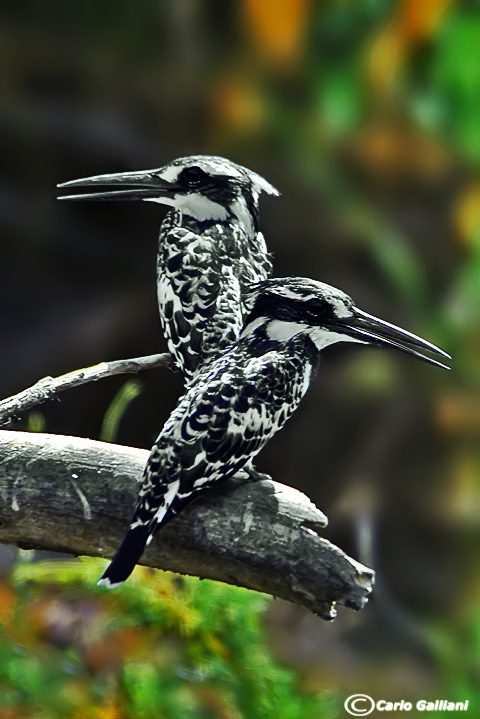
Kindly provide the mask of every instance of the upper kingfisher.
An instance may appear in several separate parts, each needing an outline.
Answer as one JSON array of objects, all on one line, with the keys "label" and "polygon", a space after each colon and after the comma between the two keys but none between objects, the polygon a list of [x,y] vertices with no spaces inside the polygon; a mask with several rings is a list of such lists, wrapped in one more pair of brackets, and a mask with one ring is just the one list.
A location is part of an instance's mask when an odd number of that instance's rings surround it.
[{"label": "upper kingfisher", "polygon": [[257,173],[222,157],[198,155],[179,158],[157,169],[92,176],[59,184],[58,188],[100,188],[94,192],[62,196],[58,199],[89,200],[141,200],[159,203],[171,207],[160,228],[157,262],[157,287],[161,324],[175,366],[188,385],[197,370],[237,339],[246,314],[243,291],[251,284],[271,277],[272,266],[263,235],[259,228],[259,198],[262,193],[278,197],[279,191]]}]

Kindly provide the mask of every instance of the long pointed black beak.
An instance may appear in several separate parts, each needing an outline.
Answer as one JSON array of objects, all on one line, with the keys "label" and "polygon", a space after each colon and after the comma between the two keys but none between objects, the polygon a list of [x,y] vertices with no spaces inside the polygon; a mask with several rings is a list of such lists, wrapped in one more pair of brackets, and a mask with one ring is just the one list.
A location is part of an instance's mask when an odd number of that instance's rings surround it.
[{"label": "long pointed black beak", "polygon": [[172,197],[178,190],[178,186],[165,180],[157,174],[157,170],[148,171],[132,172],[98,175],[58,184],[57,188],[77,188],[104,187],[105,189],[93,192],[87,192],[82,194],[62,195],[57,199],[66,200],[139,200],[154,199],[164,197]]},{"label": "long pointed black beak", "polygon": [[342,331],[360,341],[373,345],[387,347],[403,352],[431,364],[450,370],[449,366],[435,359],[435,355],[451,361],[451,356],[435,345],[401,328],[373,316],[355,307],[354,317],[342,320]]}]

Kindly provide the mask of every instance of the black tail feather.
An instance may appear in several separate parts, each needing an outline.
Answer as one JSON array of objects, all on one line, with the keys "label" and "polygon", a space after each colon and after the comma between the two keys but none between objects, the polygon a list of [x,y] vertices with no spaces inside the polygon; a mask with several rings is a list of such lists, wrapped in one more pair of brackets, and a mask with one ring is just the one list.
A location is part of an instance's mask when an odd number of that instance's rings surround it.
[{"label": "black tail feather", "polygon": [[148,525],[141,525],[129,530],[115,554],[111,562],[97,583],[99,585],[104,585],[110,588],[116,587],[128,578],[142,555],[151,531]]}]

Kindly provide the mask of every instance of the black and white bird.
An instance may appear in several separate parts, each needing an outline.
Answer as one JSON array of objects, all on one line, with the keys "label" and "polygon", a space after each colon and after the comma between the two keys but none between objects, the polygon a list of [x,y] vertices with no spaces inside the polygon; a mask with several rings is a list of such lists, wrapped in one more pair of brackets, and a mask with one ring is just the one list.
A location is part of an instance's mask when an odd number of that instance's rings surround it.
[{"label": "black and white bird", "polygon": [[221,157],[199,155],[181,158],[154,170],[93,176],[60,184],[59,188],[105,188],[84,194],[63,196],[59,199],[88,200],[140,200],[156,202],[173,208],[166,216],[160,228],[157,264],[157,285],[160,316],[163,330],[176,367],[187,382],[191,380],[197,369],[236,340],[243,324],[245,310],[242,294],[249,284],[271,276],[272,267],[263,235],[259,229],[259,198],[261,194],[278,195],[278,191],[259,174]]},{"label": "black and white bird", "polygon": [[164,426],[153,447],[146,467],[137,507],[130,527],[116,554],[98,583],[111,587],[116,586],[128,577],[155,532],[209,487],[225,480],[244,468],[248,469],[253,458],[285,423],[296,409],[315,375],[321,349],[338,342],[352,342],[391,348],[448,369],[436,356],[452,359],[445,352],[427,341],[358,309],[349,296],[330,286],[310,279],[285,278],[262,281],[247,292],[246,299],[249,313],[239,339],[219,357],[198,372],[195,383],[188,388]]}]

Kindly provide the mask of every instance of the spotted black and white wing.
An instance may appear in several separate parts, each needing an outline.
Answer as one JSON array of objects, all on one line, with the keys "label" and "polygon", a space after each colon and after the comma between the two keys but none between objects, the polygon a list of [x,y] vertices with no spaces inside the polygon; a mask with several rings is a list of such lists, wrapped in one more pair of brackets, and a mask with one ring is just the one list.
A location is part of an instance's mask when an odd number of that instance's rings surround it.
[{"label": "spotted black and white wing", "polygon": [[305,368],[300,364],[276,362],[264,356],[245,359],[233,351],[213,364],[213,371],[200,374],[195,385],[185,394],[165,425],[152,449],[147,465],[137,507],[128,533],[100,582],[111,587],[120,583],[128,577],[154,533],[207,488],[232,476],[247,464],[288,419],[298,404],[306,389]]},{"label": "spotted black and white wing", "polygon": [[168,230],[168,238],[159,250],[157,278],[158,300],[162,325],[169,349],[173,356],[177,367],[186,380],[190,379],[197,368],[206,342],[206,329],[217,315],[217,309],[220,299],[227,293],[233,297],[229,323],[224,340],[225,344],[218,342],[217,346],[219,350],[234,341],[239,327],[239,284],[228,266],[224,269],[217,266],[211,251],[211,244],[208,238],[203,237],[181,227]]},{"label": "spotted black and white wing", "polygon": [[177,212],[163,222],[159,246],[157,274],[158,300],[163,331],[177,367],[187,382],[191,380],[198,368],[210,361],[237,339],[245,315],[241,292],[251,283],[267,278],[271,273],[271,265],[261,233],[257,233],[254,241],[250,242],[242,229],[215,225],[201,233],[197,233],[178,225]]}]

